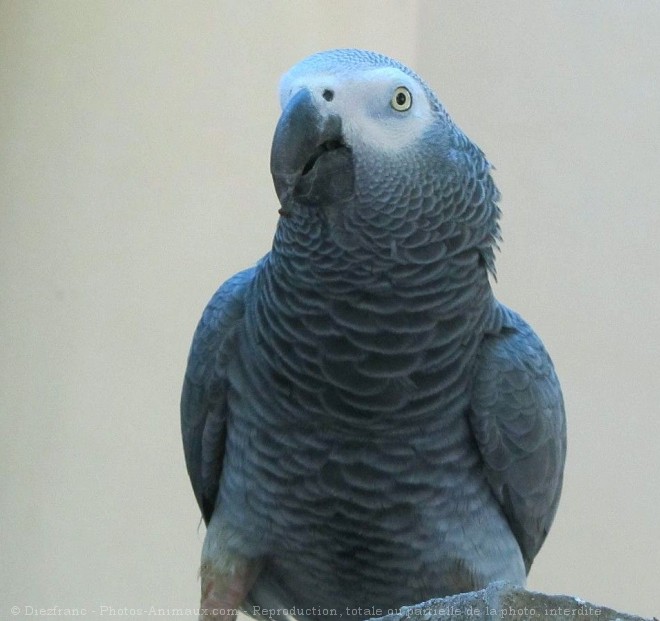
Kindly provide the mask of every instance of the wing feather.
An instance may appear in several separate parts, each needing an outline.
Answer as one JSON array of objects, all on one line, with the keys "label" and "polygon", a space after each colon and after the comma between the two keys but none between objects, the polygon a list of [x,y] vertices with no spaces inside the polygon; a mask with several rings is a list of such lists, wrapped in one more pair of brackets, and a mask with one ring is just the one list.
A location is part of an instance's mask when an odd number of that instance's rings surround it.
[{"label": "wing feather", "polygon": [[207,306],[198,325],[193,339],[184,380],[181,399],[181,423],[183,443],[187,469],[197,501],[207,525],[214,510],[223,464],[228,407],[226,398],[227,382],[225,374],[229,358],[236,351],[233,346],[234,336],[243,316],[245,293],[256,269],[252,267],[235,275],[220,287]]},{"label": "wing feather", "polygon": [[486,475],[495,496],[500,503],[519,544],[528,571],[548,532],[555,515],[561,491],[566,451],[566,430],[564,406],[560,386],[551,361],[541,341],[519,315],[501,305],[500,327],[485,337],[478,353],[473,389],[470,422],[483,459]]}]

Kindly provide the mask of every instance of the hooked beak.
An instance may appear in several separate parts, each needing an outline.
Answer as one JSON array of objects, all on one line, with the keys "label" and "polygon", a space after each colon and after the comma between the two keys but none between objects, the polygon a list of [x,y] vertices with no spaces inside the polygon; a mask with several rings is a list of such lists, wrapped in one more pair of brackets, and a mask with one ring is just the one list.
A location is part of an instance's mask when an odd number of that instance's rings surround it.
[{"label": "hooked beak", "polygon": [[351,197],[354,189],[354,172],[352,152],[343,139],[341,117],[331,114],[323,116],[314,102],[312,95],[308,89],[303,88],[290,99],[277,125],[272,145],[270,167],[276,191],[283,211],[287,212],[293,202],[306,206],[321,206],[339,203]]}]

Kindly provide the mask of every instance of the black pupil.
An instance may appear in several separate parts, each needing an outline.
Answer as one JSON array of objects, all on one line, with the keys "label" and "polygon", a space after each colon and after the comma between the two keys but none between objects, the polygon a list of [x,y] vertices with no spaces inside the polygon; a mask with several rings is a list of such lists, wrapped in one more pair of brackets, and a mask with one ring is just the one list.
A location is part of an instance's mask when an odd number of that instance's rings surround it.
[{"label": "black pupil", "polygon": [[399,106],[403,106],[406,103],[407,99],[406,95],[402,92],[399,92],[396,96],[396,102]]}]

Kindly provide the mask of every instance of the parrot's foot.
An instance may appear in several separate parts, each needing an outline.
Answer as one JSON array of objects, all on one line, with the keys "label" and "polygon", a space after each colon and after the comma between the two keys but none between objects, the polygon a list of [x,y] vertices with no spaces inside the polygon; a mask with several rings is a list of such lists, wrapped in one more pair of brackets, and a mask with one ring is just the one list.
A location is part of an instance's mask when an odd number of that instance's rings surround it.
[{"label": "parrot's foot", "polygon": [[259,573],[260,563],[253,561],[245,561],[235,566],[231,572],[222,572],[208,563],[202,563],[200,570],[202,586],[202,592],[200,608],[199,621],[234,621],[240,607]]}]

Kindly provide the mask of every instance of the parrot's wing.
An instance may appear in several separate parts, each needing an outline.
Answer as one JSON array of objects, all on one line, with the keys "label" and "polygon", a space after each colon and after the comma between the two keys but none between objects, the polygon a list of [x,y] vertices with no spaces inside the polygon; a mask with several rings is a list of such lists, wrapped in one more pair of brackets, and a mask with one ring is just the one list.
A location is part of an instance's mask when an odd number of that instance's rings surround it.
[{"label": "parrot's wing", "polygon": [[222,285],[206,307],[195,333],[188,360],[181,397],[181,424],[184,450],[187,468],[197,501],[207,525],[214,510],[223,463],[228,409],[226,394],[226,371],[228,363],[235,350],[233,346],[234,336],[243,316],[245,292],[254,275],[254,267],[237,274]]},{"label": "parrot's wing", "polygon": [[566,450],[566,432],[564,406],[560,386],[551,361],[541,341],[520,316],[501,305],[498,309],[499,319],[497,328],[486,335],[479,349],[475,371],[470,422],[483,459],[486,475],[495,496],[501,505],[520,547],[527,571],[547,535],[555,514],[561,490]]}]

